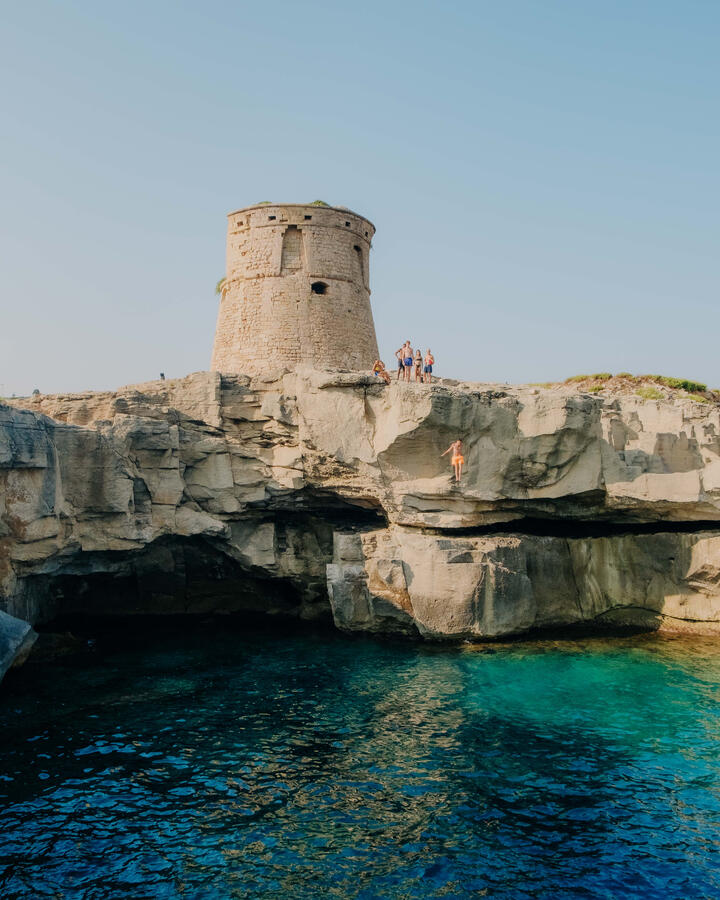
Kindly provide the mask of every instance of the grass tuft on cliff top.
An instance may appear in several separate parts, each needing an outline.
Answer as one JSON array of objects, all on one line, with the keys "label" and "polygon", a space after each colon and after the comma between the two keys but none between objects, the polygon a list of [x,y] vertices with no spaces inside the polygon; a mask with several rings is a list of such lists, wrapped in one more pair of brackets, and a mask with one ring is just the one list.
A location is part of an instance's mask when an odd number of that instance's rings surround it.
[{"label": "grass tuft on cliff top", "polygon": [[709,391],[706,384],[694,380],[653,374],[637,375],[627,372],[622,372],[615,375],[603,371],[602,373],[574,375],[566,379],[564,384],[581,385],[580,389],[588,393],[597,393],[607,390],[617,393],[630,390],[644,399],[664,399],[672,395],[668,392],[678,392],[700,402],[720,402],[720,398],[717,391]]},{"label": "grass tuft on cliff top", "polygon": [[702,383],[686,379],[682,379],[658,375],[639,376],[644,380],[651,380],[667,387],[686,391],[690,393],[702,393],[707,391],[707,385]]},{"label": "grass tuft on cliff top", "polygon": [[635,392],[637,396],[647,400],[660,400],[665,398],[665,394],[658,388],[653,386],[647,385],[647,386],[639,386]]},{"label": "grass tuft on cliff top", "polygon": [[588,381],[606,381],[613,377],[611,373],[595,373],[597,374],[588,375],[584,374],[572,376],[566,379],[564,383],[572,383]]}]

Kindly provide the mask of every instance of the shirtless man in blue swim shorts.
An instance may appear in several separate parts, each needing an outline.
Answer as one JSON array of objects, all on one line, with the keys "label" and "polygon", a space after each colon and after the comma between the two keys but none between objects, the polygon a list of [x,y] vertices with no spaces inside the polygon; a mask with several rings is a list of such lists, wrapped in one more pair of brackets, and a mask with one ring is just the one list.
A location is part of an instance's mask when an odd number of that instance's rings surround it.
[{"label": "shirtless man in blue swim shorts", "polygon": [[413,362],[414,352],[409,340],[406,340],[404,347],[404,356],[403,360],[405,381],[409,382],[414,363]]}]

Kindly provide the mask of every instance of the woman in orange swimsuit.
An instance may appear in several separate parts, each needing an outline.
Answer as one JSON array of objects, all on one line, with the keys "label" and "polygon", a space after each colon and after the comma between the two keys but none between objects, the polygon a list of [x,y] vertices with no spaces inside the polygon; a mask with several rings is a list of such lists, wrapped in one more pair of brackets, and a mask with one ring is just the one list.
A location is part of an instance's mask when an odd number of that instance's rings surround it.
[{"label": "woman in orange swimsuit", "polygon": [[452,451],[451,463],[454,469],[456,483],[459,483],[461,478],[464,461],[464,457],[462,454],[462,441],[458,439],[451,444],[441,457],[446,455]]}]

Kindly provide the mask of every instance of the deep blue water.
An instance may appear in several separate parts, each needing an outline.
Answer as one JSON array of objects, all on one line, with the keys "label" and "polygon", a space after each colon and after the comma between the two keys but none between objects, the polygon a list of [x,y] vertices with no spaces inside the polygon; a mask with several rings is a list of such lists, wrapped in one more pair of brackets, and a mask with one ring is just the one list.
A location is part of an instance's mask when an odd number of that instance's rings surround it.
[{"label": "deep blue water", "polygon": [[648,637],[517,644],[456,650],[313,635],[275,635],[196,629],[190,634],[155,634],[133,647],[105,647],[91,657],[22,670],[0,689],[0,897],[86,898],[374,897],[600,897],[687,898],[720,896],[720,641]]}]

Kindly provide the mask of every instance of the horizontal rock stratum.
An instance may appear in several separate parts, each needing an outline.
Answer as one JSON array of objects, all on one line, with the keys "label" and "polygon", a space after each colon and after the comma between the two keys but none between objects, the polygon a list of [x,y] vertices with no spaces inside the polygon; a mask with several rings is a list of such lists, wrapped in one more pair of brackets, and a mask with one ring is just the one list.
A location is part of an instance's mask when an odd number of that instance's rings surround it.
[{"label": "horizontal rock stratum", "polygon": [[[720,632],[720,410],[715,403],[582,394],[567,386],[549,389],[527,386],[382,383],[361,374],[303,369],[255,378],[204,373],[107,392],[37,397],[0,406],[0,609],[31,624],[73,613],[113,614],[256,611],[312,618],[331,614],[341,629],[471,639],[517,634],[539,627],[611,622]],[[452,484],[450,465],[440,454],[458,436],[464,441],[466,468],[461,485]]]}]

